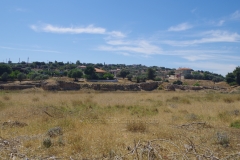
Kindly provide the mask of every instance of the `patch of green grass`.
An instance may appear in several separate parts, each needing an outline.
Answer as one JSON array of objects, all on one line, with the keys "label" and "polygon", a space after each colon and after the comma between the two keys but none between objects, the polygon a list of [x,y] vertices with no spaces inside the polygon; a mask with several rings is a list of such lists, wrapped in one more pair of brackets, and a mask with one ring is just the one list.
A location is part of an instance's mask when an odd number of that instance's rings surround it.
[{"label": "patch of green grass", "polygon": [[230,125],[230,127],[236,128],[240,129],[240,120],[239,120],[232,122]]}]

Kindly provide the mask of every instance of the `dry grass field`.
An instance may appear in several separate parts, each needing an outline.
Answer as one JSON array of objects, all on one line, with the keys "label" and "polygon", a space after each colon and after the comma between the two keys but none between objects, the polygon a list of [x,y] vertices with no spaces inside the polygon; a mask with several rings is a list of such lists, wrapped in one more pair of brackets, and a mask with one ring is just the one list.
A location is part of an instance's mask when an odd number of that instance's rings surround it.
[{"label": "dry grass field", "polygon": [[227,94],[212,92],[198,91],[187,92],[183,91],[171,92],[163,91],[141,92],[111,92],[81,91],[49,92],[38,90],[25,90],[21,91],[0,91],[0,122],[1,126],[0,135],[0,159],[67,159],[181,159],[239,159],[240,155],[240,94]]}]

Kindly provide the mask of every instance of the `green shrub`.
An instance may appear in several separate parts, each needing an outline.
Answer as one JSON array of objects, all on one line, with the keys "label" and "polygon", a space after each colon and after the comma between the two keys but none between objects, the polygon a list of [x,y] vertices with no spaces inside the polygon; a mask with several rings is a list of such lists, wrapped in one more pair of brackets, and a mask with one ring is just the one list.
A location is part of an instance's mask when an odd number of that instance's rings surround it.
[{"label": "green shrub", "polygon": [[228,147],[230,142],[230,139],[227,133],[225,133],[217,132],[216,137],[217,135],[217,142],[224,147]]},{"label": "green shrub", "polygon": [[200,86],[199,82],[197,82],[192,85],[194,86]]},{"label": "green shrub", "polygon": [[130,74],[128,74],[127,77],[128,80],[131,81],[132,81],[133,76]]},{"label": "green shrub", "polygon": [[43,146],[47,148],[49,148],[52,144],[51,139],[49,138],[47,138],[43,140]]},{"label": "green shrub", "polygon": [[159,77],[157,77],[153,79],[155,80],[153,81],[161,81],[163,80]]},{"label": "green shrub", "polygon": [[239,120],[232,122],[230,125],[230,127],[236,128],[240,129],[240,120]]},{"label": "green shrub", "polygon": [[232,82],[228,84],[231,86],[234,86],[238,84],[236,82]]},{"label": "green shrub", "polygon": [[159,85],[158,88],[158,90],[163,90],[164,88],[164,86],[163,85]]},{"label": "green shrub", "polygon": [[182,85],[184,83],[182,81],[178,80],[176,81],[174,81],[173,84]]}]

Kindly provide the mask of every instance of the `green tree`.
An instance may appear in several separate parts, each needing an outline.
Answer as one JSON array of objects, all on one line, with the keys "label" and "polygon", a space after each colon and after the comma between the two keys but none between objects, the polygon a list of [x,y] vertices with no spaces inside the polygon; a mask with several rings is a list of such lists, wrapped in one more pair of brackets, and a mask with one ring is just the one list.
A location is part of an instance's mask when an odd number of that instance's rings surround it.
[{"label": "green tree", "polygon": [[26,79],[26,75],[23,73],[19,73],[17,76],[17,78],[20,82],[25,79]]},{"label": "green tree", "polygon": [[170,70],[168,73],[168,75],[175,75],[175,71],[174,70]]},{"label": "green tree", "polygon": [[130,74],[129,70],[125,69],[122,69],[119,74],[119,76],[123,78],[123,79],[129,74]]},{"label": "green tree", "polygon": [[189,73],[185,75],[184,78],[187,79],[192,79],[194,77]]},{"label": "green tree", "polygon": [[14,70],[16,71],[12,71],[9,75],[8,73],[8,78],[12,80],[16,79],[18,74],[21,72],[17,70]]},{"label": "green tree", "polygon": [[104,79],[107,79],[112,80],[114,77],[114,75],[110,73],[105,73],[103,76]]},{"label": "green tree", "polygon": [[97,77],[96,75],[95,68],[92,66],[87,66],[85,70],[84,71],[84,72],[86,76],[84,76],[88,79],[93,79]]},{"label": "green tree", "polygon": [[3,81],[7,81],[8,79],[8,73],[6,72],[4,72],[1,77],[2,82]]},{"label": "green tree", "polygon": [[240,84],[240,67],[239,66],[237,67],[236,68],[233,72],[233,73],[235,77],[236,82],[239,86]]},{"label": "green tree", "polygon": [[233,83],[234,81],[235,83],[235,75],[232,73],[228,73],[226,76],[226,82],[229,84]]},{"label": "green tree", "polygon": [[81,64],[79,60],[77,60],[76,63],[76,65],[80,65]]},{"label": "green tree", "polygon": [[129,74],[126,76],[129,81],[132,81],[133,76],[130,74]]},{"label": "green tree", "polygon": [[147,73],[147,78],[153,80],[154,80],[154,79],[156,76],[156,71],[154,69],[150,68],[148,68]]},{"label": "green tree", "polygon": [[76,70],[72,72],[72,78],[76,79],[74,80],[77,81],[77,78],[81,78],[83,75],[82,71],[78,70]]},{"label": "green tree", "polygon": [[0,75],[1,75],[6,72],[8,74],[10,74],[12,71],[12,69],[9,65],[5,64],[0,64]]},{"label": "green tree", "polygon": [[184,83],[182,81],[178,80],[176,81],[174,81],[173,84],[182,85]]}]

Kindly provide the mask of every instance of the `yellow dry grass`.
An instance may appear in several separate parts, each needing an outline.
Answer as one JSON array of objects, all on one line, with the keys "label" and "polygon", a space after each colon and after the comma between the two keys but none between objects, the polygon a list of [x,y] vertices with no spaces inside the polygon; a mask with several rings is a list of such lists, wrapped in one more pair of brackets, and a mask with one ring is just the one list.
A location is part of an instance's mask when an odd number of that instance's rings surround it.
[{"label": "yellow dry grass", "polygon": [[[221,157],[237,152],[240,148],[240,129],[230,128],[230,123],[240,119],[240,94],[227,94],[199,92],[167,92],[163,91],[145,92],[100,92],[90,91],[86,93],[80,91],[62,92],[48,92],[40,90],[27,90],[23,91],[0,91],[0,122],[2,126],[0,134],[0,138],[10,140],[17,139],[22,147],[18,148],[18,152],[30,158],[52,156],[65,158],[82,159],[87,158],[92,159],[97,158],[104,159],[102,158],[110,159],[115,156],[127,154],[134,145],[134,143],[139,141],[143,142],[155,139],[161,139],[168,140],[179,145],[179,147],[183,147],[182,153],[184,150],[184,138],[189,139],[197,146],[203,145]],[[57,126],[62,128],[64,134],[51,139],[53,145],[48,148],[44,147],[43,142],[48,130]],[[230,143],[225,146],[220,143],[217,138],[218,133],[224,133],[228,135]],[[13,127],[3,126],[2,124],[8,121],[17,121],[28,124],[22,127]],[[3,150],[0,153],[0,157],[8,157],[11,151]],[[203,127],[195,127],[195,122],[207,122]],[[168,146],[172,152],[180,150],[169,143]],[[125,159],[133,159],[133,156],[129,156]],[[185,127],[184,124],[193,124]],[[162,146],[164,142],[159,142]],[[163,149],[162,154],[166,153]]]}]

